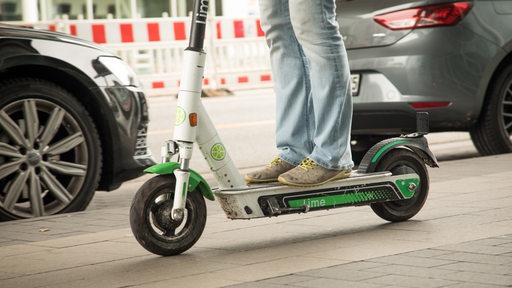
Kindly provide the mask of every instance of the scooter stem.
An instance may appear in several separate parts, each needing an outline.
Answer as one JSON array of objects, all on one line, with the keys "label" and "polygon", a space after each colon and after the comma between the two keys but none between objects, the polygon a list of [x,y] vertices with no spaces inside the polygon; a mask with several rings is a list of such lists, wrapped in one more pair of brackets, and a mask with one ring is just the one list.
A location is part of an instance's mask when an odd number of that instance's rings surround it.
[{"label": "scooter stem", "polygon": [[188,46],[184,52],[183,58],[185,71],[182,76],[178,98],[178,104],[174,136],[174,140],[182,142],[194,143],[196,139],[197,115],[197,109],[196,104],[200,101],[206,56],[204,49],[204,41],[206,30],[207,19],[209,0],[196,0],[192,17],[191,29]]}]

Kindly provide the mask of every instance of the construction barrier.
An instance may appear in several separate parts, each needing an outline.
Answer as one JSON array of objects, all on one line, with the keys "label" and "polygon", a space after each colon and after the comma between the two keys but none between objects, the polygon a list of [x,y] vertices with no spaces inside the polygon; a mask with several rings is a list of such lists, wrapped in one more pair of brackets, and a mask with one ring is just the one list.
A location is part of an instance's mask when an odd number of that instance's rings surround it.
[{"label": "construction barrier", "polygon": [[[182,62],[183,50],[187,46],[190,27],[190,19],[185,17],[181,18],[165,18],[123,19],[91,20],[64,20],[31,24],[37,28],[63,32],[100,44],[120,57],[136,72],[148,95],[165,94],[176,94],[179,88],[181,73],[183,69]],[[239,19],[215,17],[210,19],[207,27],[205,43],[205,49],[207,53],[207,61],[205,71],[204,88],[212,90],[233,90],[272,86],[272,80],[267,47],[264,38],[264,34],[260,27],[259,19],[255,17]]]}]

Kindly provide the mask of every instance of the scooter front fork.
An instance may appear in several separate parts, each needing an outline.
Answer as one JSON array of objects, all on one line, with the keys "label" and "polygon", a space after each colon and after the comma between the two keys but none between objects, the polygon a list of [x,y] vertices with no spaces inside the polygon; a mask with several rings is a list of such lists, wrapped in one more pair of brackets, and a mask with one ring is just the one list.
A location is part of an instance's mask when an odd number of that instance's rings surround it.
[{"label": "scooter front fork", "polygon": [[172,211],[171,218],[176,221],[180,221],[183,219],[186,200],[187,191],[188,183],[190,172],[178,169],[173,172],[176,178],[176,185]]},{"label": "scooter front fork", "polygon": [[176,221],[180,221],[183,220],[186,201],[188,190],[189,178],[190,174],[189,167],[189,163],[192,156],[193,147],[193,143],[181,142],[179,151],[180,155],[180,169],[176,169],[173,173],[176,179],[175,193],[173,202],[173,206],[171,214],[171,218]]}]

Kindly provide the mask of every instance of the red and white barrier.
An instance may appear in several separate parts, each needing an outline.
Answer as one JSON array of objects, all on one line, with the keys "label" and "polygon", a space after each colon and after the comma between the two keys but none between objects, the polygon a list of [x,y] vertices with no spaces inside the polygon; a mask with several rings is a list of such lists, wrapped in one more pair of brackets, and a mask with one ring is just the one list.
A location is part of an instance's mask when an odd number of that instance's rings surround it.
[{"label": "red and white barrier", "polygon": [[[101,44],[132,43],[171,41],[187,40],[189,35],[189,20],[186,18],[159,18],[155,19],[117,20],[96,20],[92,21],[84,20],[77,20],[55,23],[39,23],[33,24],[34,27],[47,30],[65,32],[83,39]],[[227,19],[217,18],[213,21],[215,24],[215,35],[216,39],[235,39],[263,37],[264,33],[261,29],[259,19],[255,18],[247,19]]]},{"label": "red and white barrier", "polygon": [[252,19],[236,19],[218,20],[216,23],[216,33],[217,39],[248,38],[260,37],[264,37],[264,33],[261,29],[260,23],[259,19],[250,18]]},{"label": "red and white barrier", "polygon": [[166,20],[150,21],[123,21],[110,20],[106,21],[70,21],[68,25],[63,29],[58,29],[58,25],[52,24],[35,24],[34,27],[56,31],[62,31],[86,40],[101,44],[132,43],[145,43],[150,42],[173,41],[186,40],[189,34],[187,24],[183,21],[170,21]]},{"label": "red and white barrier", "polygon": [[[186,46],[190,28],[188,18],[147,18],[141,19],[79,20],[71,20],[58,22],[42,23],[33,24],[34,27],[67,33],[105,46],[122,58],[136,71],[148,94],[158,94],[177,93],[179,86],[179,80],[182,68],[182,51]],[[217,88],[238,89],[271,86],[272,82],[268,57],[268,52],[258,18],[237,19],[218,17],[211,20],[206,33],[205,49],[208,54],[204,84],[205,88]]]}]

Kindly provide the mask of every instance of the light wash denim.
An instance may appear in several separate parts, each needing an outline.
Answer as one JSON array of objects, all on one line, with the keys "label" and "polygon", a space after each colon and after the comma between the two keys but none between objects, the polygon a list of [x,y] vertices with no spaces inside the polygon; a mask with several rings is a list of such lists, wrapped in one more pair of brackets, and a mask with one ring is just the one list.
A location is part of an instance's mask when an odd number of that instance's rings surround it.
[{"label": "light wash denim", "polygon": [[289,163],[297,165],[307,156],[325,168],[341,170],[354,167],[350,147],[350,134],[352,115],[352,103],[350,81],[350,73],[346,51],[336,18],[334,0],[260,0],[261,25],[266,35],[267,43],[270,49],[270,58],[275,86],[277,114],[276,119],[276,145],[281,152],[279,157]]}]

